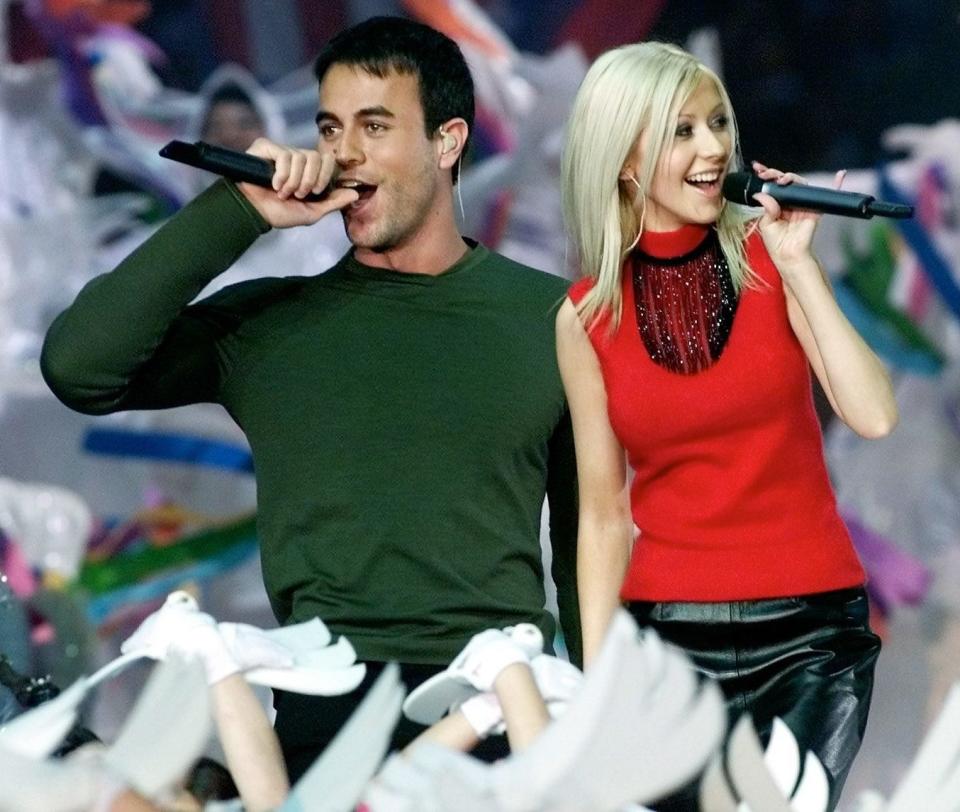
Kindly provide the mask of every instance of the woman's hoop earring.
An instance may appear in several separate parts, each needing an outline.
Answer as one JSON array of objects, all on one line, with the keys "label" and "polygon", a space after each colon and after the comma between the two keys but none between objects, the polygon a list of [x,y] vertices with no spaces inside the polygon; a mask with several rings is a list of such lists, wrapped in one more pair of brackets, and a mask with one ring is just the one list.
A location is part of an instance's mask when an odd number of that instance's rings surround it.
[{"label": "woman's hoop earring", "polygon": [[631,173],[628,177],[637,187],[641,200],[642,206],[638,231],[634,239],[623,254],[628,254],[636,247],[643,232],[646,210],[646,197],[637,179]]}]

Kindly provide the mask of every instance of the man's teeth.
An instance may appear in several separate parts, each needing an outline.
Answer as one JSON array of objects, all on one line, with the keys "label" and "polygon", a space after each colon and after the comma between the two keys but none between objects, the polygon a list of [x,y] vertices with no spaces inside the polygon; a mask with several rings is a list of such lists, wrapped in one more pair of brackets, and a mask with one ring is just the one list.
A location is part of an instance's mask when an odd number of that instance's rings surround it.
[{"label": "man's teeth", "polygon": [[699,173],[688,177],[686,180],[692,183],[712,183],[717,181],[719,177],[719,173],[715,172],[710,173]]}]

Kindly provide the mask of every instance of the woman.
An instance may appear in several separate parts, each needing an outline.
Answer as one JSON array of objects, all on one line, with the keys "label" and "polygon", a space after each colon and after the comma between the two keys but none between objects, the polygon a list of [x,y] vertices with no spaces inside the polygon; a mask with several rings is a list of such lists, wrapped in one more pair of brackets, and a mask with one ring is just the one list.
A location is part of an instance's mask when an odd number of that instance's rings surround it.
[{"label": "woman", "polygon": [[[813,750],[832,776],[834,804],[864,731],[879,641],[869,630],[862,570],[837,511],[825,466],[811,392],[811,367],[838,416],[864,437],[881,437],[892,429],[898,416],[888,376],[878,360],[842,315],[810,247],[817,217],[809,212],[783,211],[769,195],[756,195],[765,212],[753,222],[723,201],[720,184],[737,159],[737,136],[730,101],[718,77],[678,47],[646,42],[606,52],[589,70],[574,105],[562,167],[565,212],[585,278],[573,286],[557,317],[558,358],[573,418],[581,490],[578,570],[585,665],[594,658],[615,609],[622,599],[637,619],[687,651],[701,671],[721,681],[732,716],[750,710],[761,733],[780,715],[807,749]],[[762,179],[801,183],[797,176],[754,164]]]}]

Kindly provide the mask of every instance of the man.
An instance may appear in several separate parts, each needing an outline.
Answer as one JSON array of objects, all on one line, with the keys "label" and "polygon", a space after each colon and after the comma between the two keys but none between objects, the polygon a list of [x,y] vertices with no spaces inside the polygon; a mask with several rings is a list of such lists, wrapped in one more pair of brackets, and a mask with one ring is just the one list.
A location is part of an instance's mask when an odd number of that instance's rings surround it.
[{"label": "man", "polygon": [[[218,401],[246,432],[254,457],[258,483],[258,519],[265,584],[276,616],[283,625],[319,616],[337,633],[345,634],[368,665],[368,683],[344,699],[322,700],[278,693],[276,728],[294,781],[341,726],[385,661],[398,660],[409,688],[438,671],[481,629],[533,621],[551,641],[555,628],[545,606],[538,527],[544,492],[550,496],[555,578],[568,642],[577,640],[574,591],[575,469],[569,419],[555,360],[553,314],[566,289],[563,280],[513,263],[460,236],[454,217],[453,185],[473,119],[472,81],[457,45],[430,28],[400,19],[374,18],[344,32],[327,45],[315,64],[320,87],[318,151],[291,149],[258,139],[249,152],[276,162],[273,189],[219,182],[194,201],[116,269],[90,283],[50,328],[41,363],[47,382],[64,403],[90,414]],[[338,209],[354,248],[332,269],[317,276],[261,279],[233,286],[191,307],[186,304],[268,229],[308,225]],[[421,728],[402,722],[393,746],[405,745]],[[319,203],[302,200],[308,193],[327,191]]]}]

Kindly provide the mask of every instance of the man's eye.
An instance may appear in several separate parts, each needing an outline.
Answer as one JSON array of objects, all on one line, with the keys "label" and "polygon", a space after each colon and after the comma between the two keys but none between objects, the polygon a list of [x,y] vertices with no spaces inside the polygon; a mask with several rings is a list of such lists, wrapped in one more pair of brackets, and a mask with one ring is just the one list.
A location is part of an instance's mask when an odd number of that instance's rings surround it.
[{"label": "man's eye", "polygon": [[331,137],[335,134],[337,129],[334,125],[328,124],[323,124],[318,127],[319,133],[321,137],[326,139]]}]

